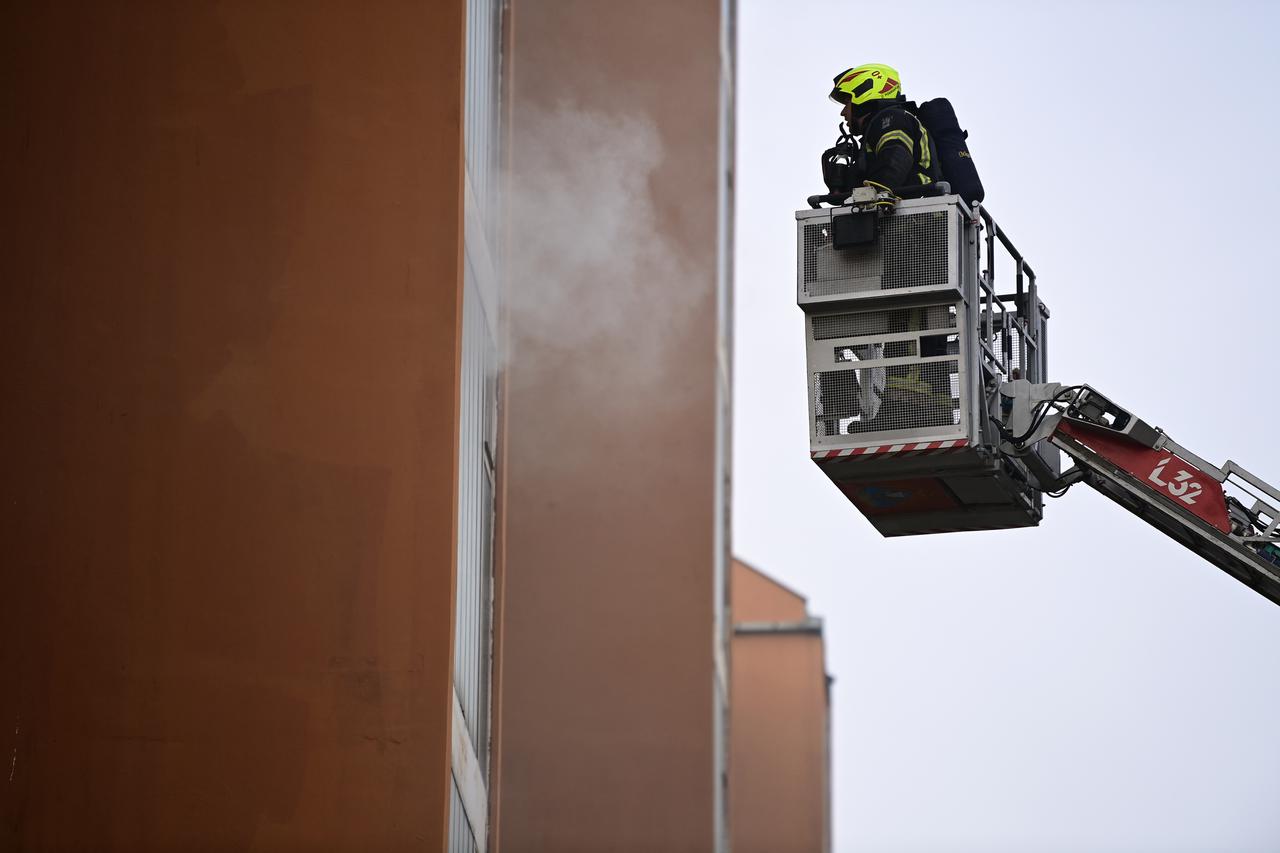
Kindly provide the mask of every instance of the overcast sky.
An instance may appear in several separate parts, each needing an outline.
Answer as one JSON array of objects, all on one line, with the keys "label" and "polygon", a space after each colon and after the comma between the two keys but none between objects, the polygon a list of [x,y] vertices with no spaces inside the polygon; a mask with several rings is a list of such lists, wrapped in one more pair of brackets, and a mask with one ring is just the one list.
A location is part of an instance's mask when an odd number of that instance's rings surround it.
[{"label": "overcast sky", "polygon": [[1059,382],[1088,382],[1214,463],[1233,459],[1273,483],[1280,482],[1276,364],[1280,311],[1277,154],[1280,15],[1270,5],[1246,3],[1122,4],[856,3],[739,0],[733,508],[735,553],[806,595],[812,612],[825,618],[833,691],[835,851],[918,851],[1280,851],[1280,609],[1081,485],[1050,505],[1039,529],[884,540],[808,460],[803,316],[795,304],[795,210],[822,188],[817,157],[833,141],[838,108],[825,99],[834,74],[849,66],[878,61],[899,68],[908,98],[949,97],[966,128],[992,213],[1031,262],[1052,312],[1050,373]]}]

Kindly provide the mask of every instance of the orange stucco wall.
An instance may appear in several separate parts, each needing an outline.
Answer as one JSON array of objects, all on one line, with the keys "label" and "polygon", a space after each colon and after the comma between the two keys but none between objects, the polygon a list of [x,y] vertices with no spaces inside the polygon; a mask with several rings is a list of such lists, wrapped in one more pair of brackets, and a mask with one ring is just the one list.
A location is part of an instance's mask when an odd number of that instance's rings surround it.
[{"label": "orange stucco wall", "polygon": [[777,581],[739,561],[735,560],[732,568],[733,610],[732,615],[735,622],[766,622],[799,621],[808,617],[806,601],[800,594],[783,586]]},{"label": "orange stucco wall", "polygon": [[[829,805],[828,702],[822,634],[815,633],[738,633],[732,643],[732,712],[730,770],[730,809],[733,853],[822,853],[829,849]],[[734,624],[796,622],[806,618],[803,599],[745,564],[735,561],[733,568]]]},{"label": "orange stucco wall", "polygon": [[441,850],[447,807],[460,263],[462,2],[305,2],[11,3],[0,44],[4,123],[0,164],[7,219],[0,314],[3,584],[0,590],[0,848],[26,850]]},{"label": "orange stucco wall", "polygon": [[716,822],[713,689],[716,527],[726,522],[716,511],[717,365],[716,283],[720,34],[719,2],[678,0],[623,4],[570,0],[514,4],[511,66],[512,255],[506,292],[510,326],[505,423],[504,583],[500,619],[495,828],[501,852],[606,850],[705,853],[713,849]]}]

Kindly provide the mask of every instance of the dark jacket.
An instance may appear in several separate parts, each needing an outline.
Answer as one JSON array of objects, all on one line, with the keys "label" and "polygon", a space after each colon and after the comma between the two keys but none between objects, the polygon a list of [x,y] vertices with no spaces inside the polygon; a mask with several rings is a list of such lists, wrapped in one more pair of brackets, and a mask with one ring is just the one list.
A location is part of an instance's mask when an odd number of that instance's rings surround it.
[{"label": "dark jacket", "polygon": [[866,122],[862,139],[862,147],[867,156],[867,170],[866,179],[892,189],[934,182],[942,179],[936,148],[927,130],[915,115],[916,104],[909,102],[896,103],[873,114]]}]

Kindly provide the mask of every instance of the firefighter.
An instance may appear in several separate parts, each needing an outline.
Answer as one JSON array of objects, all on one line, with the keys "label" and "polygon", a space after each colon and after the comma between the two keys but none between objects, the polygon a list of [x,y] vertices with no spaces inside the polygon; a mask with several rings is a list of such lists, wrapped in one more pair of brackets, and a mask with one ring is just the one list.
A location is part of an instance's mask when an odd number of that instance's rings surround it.
[{"label": "firefighter", "polygon": [[830,98],[843,106],[842,115],[854,134],[862,137],[862,149],[867,156],[866,184],[892,190],[939,181],[942,177],[935,145],[923,123],[916,116],[917,106],[902,95],[899,72],[885,64],[868,64],[846,70],[835,76]]},{"label": "firefighter", "polygon": [[[884,406],[879,412],[885,423],[914,427],[953,425],[957,407],[951,391],[952,362],[930,361],[907,364],[890,368],[885,385]],[[949,306],[924,306],[891,312],[889,332],[932,332],[917,338],[919,349],[915,348],[916,341],[896,341],[885,345],[884,358],[903,358],[917,355],[922,358],[955,355],[948,330],[955,327],[954,319],[949,317]]]}]

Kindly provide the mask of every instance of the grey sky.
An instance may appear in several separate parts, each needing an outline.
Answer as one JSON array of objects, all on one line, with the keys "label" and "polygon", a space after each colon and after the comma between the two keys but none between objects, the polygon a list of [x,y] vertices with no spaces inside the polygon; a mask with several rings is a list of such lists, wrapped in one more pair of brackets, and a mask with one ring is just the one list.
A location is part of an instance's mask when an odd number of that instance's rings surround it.
[{"label": "grey sky", "polygon": [[838,108],[825,99],[834,73],[869,60],[898,67],[908,98],[948,96],[966,127],[992,212],[1033,264],[1051,311],[1051,375],[1063,382],[1088,382],[1215,463],[1231,458],[1273,482],[1280,481],[1275,364],[1280,308],[1276,220],[1280,13],[1263,4],[870,4],[739,0],[739,32],[733,509],[735,553],[809,596],[811,610],[825,618],[834,691],[835,847],[838,851],[1280,851],[1280,609],[1080,485],[1049,507],[1040,529],[883,540],[807,459],[803,317],[794,303],[794,210],[822,187],[816,157],[834,138]]}]

